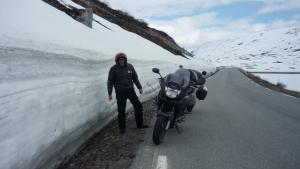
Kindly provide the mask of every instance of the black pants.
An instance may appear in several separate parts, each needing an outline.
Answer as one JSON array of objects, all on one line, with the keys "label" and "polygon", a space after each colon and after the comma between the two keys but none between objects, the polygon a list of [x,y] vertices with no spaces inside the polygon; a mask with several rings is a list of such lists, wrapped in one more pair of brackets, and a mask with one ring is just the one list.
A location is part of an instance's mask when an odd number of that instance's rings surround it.
[{"label": "black pants", "polygon": [[125,129],[126,127],[126,116],[125,112],[127,99],[128,98],[133,105],[135,112],[135,118],[137,127],[139,127],[143,125],[143,107],[136,94],[133,88],[130,88],[130,89],[123,91],[116,91],[116,95],[118,108],[118,116],[119,128],[121,129]]}]

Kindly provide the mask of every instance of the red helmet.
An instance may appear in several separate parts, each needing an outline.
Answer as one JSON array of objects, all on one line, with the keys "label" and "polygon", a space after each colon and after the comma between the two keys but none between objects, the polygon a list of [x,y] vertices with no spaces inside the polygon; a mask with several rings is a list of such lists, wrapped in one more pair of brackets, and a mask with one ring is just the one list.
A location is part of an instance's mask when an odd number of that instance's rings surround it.
[{"label": "red helmet", "polygon": [[119,52],[121,53],[117,53],[115,57],[115,61],[117,62],[121,59],[125,59],[123,60],[127,61],[127,57],[125,53]]}]

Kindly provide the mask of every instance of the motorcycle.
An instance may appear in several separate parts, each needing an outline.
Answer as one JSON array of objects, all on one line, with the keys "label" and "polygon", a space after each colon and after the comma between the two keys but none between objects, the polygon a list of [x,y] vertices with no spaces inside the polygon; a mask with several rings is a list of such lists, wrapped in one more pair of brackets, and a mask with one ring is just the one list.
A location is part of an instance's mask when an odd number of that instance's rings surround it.
[{"label": "motorcycle", "polygon": [[[185,116],[185,112],[191,112],[194,107],[196,102],[196,98],[204,100],[207,94],[207,90],[204,86],[205,82],[205,78],[202,77],[197,79],[197,81],[192,81],[190,78],[190,72],[186,69],[180,69],[175,72],[164,77],[162,77],[158,68],[153,68],[152,71],[160,76],[159,80],[160,84],[160,90],[156,98],[156,103],[158,110],[157,114],[157,118],[154,126],[152,138],[154,143],[158,145],[162,143],[166,134],[167,130],[175,127],[178,133],[181,133],[178,127],[178,123],[184,122]],[[205,70],[202,74],[206,74]]]}]

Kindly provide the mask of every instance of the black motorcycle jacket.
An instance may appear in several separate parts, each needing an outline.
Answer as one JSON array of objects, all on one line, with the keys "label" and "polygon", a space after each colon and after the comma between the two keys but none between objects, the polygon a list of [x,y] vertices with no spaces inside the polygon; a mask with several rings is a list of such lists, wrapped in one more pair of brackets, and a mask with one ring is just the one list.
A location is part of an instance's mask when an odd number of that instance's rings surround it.
[{"label": "black motorcycle jacket", "polygon": [[127,63],[126,64],[125,66],[120,66],[119,64],[115,64],[115,65],[111,67],[109,72],[108,79],[107,83],[108,95],[111,95],[113,86],[114,86],[116,92],[121,91],[127,90],[134,87],[133,84],[134,83],[137,87],[138,89],[142,89],[142,87],[140,83],[136,72],[134,68],[131,64]]}]

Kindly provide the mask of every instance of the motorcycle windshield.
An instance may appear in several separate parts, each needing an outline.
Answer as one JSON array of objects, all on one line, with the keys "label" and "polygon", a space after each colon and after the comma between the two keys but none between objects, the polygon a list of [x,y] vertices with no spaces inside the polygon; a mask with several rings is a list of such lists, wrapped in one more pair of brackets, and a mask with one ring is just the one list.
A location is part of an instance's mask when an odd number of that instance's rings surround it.
[{"label": "motorcycle windshield", "polygon": [[181,89],[187,87],[189,85],[190,77],[190,72],[187,70],[183,69],[179,69],[174,73],[170,74],[165,77],[164,79],[168,87],[170,87],[176,89]]}]

